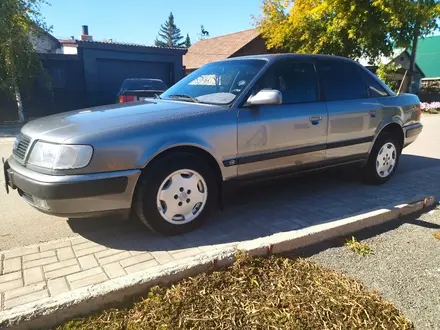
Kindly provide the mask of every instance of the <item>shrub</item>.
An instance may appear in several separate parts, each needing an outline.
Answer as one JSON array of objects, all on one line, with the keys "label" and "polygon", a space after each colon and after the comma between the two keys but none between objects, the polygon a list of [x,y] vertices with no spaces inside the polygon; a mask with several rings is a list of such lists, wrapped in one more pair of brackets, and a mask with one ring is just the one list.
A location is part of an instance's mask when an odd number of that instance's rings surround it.
[{"label": "shrub", "polygon": [[423,112],[432,113],[438,113],[440,110],[440,102],[421,102],[421,108]]}]

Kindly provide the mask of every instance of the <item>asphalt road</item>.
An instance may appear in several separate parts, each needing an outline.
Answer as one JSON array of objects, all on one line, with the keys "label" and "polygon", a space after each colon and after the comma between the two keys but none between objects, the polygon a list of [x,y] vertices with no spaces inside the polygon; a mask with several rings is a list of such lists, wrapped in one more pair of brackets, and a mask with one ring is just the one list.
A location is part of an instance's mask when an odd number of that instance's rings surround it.
[{"label": "asphalt road", "polygon": [[[131,229],[125,221],[119,218],[83,219],[71,219],[61,218],[45,215],[35,210],[20,199],[15,191],[7,195],[3,189],[4,179],[0,174],[0,251],[12,248],[76,235],[80,234],[98,233],[102,235],[114,235]],[[429,115],[423,119],[425,129],[416,142],[405,150],[404,154],[422,156],[424,157],[406,157],[404,162],[400,164],[395,180],[398,180],[406,174],[427,167],[438,166],[440,155],[440,115]],[[0,157],[8,157],[11,152],[12,140],[9,136],[13,136],[13,132],[2,132],[0,127]],[[269,189],[277,189],[279,182]],[[235,202],[239,203],[241,196]],[[137,226],[135,230],[140,230]]]},{"label": "asphalt road", "polygon": [[363,235],[372,237],[362,240],[358,236],[358,240],[372,249],[373,254],[364,257],[357,255],[345,246],[327,249],[311,257],[315,262],[343,273],[362,282],[370,290],[376,291],[402,311],[406,317],[412,321],[418,330],[440,330],[440,296],[439,292],[440,274],[440,240],[434,237],[434,233],[440,233],[440,207],[435,210],[417,217],[408,217],[402,222],[393,224],[370,233],[364,231]]}]

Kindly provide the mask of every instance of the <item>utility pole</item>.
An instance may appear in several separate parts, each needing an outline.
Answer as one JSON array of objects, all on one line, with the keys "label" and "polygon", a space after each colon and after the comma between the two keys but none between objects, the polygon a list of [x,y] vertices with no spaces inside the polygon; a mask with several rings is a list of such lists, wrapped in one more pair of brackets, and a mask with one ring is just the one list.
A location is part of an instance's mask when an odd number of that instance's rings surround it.
[{"label": "utility pole", "polygon": [[417,47],[418,43],[418,39],[420,34],[420,26],[417,22],[415,26],[414,36],[411,49],[410,60],[408,74],[407,78],[407,82],[406,89],[405,87],[406,92],[411,92],[411,88],[414,75],[415,71],[415,64]]},{"label": "utility pole", "polygon": [[406,83],[403,90],[406,92],[411,92],[411,89],[414,75],[415,71],[415,65],[417,48],[418,44],[418,40],[420,35],[420,28],[421,28],[419,19],[418,15],[422,10],[423,0],[418,0],[417,9],[418,11],[415,16],[416,21],[414,27],[414,32],[411,50],[409,68]]}]

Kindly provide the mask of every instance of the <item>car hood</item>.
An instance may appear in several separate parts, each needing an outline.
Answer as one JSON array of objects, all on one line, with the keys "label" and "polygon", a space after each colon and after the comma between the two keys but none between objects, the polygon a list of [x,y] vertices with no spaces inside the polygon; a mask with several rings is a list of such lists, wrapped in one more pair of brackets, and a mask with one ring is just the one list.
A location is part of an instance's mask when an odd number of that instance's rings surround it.
[{"label": "car hood", "polygon": [[53,142],[62,143],[70,138],[101,131],[162,120],[168,120],[177,119],[191,115],[212,111],[212,106],[210,105],[160,100],[152,101],[115,104],[84,109],[57,114],[31,121],[22,128],[21,133],[35,139],[40,139]]}]

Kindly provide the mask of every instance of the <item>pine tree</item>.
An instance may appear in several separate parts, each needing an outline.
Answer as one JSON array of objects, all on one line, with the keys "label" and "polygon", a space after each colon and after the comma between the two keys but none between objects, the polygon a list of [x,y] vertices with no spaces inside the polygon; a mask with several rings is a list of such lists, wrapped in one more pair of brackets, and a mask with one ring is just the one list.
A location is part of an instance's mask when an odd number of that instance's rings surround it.
[{"label": "pine tree", "polygon": [[187,34],[185,41],[185,47],[187,48],[191,47],[192,44],[191,41],[189,34]]},{"label": "pine tree", "polygon": [[179,28],[175,24],[174,20],[174,16],[171,12],[167,21],[163,24],[162,24],[157,37],[155,41],[155,45],[161,47],[182,47],[185,45],[185,41],[182,41],[183,37]]}]

